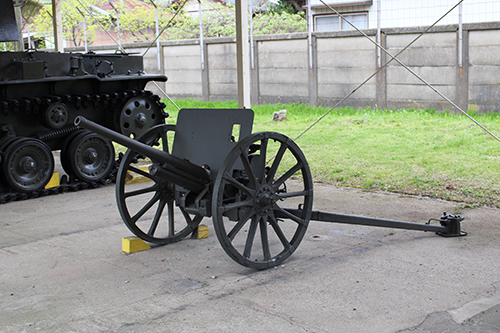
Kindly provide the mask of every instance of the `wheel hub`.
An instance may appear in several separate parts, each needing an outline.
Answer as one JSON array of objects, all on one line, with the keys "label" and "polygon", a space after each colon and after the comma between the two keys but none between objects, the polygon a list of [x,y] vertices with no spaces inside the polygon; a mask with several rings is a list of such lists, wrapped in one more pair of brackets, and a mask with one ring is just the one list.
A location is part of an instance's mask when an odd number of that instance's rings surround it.
[{"label": "wheel hub", "polygon": [[257,212],[262,215],[266,215],[273,211],[273,205],[275,201],[274,196],[274,191],[272,187],[268,185],[264,185],[257,191],[254,200],[254,206]]},{"label": "wheel hub", "polygon": [[175,198],[175,188],[174,184],[166,181],[160,181],[160,193],[161,193],[163,198],[167,199],[171,199],[170,200]]},{"label": "wheel hub", "polygon": [[27,156],[22,158],[19,164],[20,164],[20,170],[26,174],[28,174],[33,172],[37,170],[37,164],[35,160],[31,157],[29,156]]},{"label": "wheel hub", "polygon": [[61,110],[57,110],[53,113],[52,118],[55,121],[53,122],[60,123],[64,118],[64,114]]},{"label": "wheel hub", "polygon": [[86,150],[84,155],[85,157],[85,159],[88,164],[92,164],[96,162],[98,158],[98,154],[96,150],[92,148],[90,148]]},{"label": "wheel hub", "polygon": [[48,127],[54,129],[59,129],[63,127],[68,123],[69,119],[69,112],[68,108],[65,104],[61,103],[54,103],[48,107],[44,114],[44,124]]},{"label": "wheel hub", "polygon": [[144,96],[137,96],[127,101],[120,112],[118,119],[118,126],[122,134],[130,137],[137,138],[142,137],[144,133],[146,133],[148,129],[164,122],[162,111],[158,104],[151,98]]},{"label": "wheel hub", "polygon": [[142,129],[147,123],[147,119],[145,114],[141,112],[142,113],[137,114],[135,118],[135,126],[138,128]]}]

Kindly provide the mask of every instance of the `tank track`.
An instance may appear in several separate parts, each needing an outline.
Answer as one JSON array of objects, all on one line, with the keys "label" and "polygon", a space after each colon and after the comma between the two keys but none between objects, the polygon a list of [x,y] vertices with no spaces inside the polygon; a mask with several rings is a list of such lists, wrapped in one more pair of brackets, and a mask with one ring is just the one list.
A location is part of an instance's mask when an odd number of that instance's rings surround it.
[{"label": "tank track", "polygon": [[[88,108],[99,109],[115,109],[132,98],[137,97],[144,96],[152,99],[159,108],[164,118],[168,118],[168,114],[164,110],[166,105],[162,102],[160,97],[147,90],[128,90],[118,92],[89,95],[79,95],[49,96],[41,98],[32,98],[4,100],[0,100],[0,114],[6,116],[10,114],[17,115],[23,113],[27,116],[39,114],[45,108],[53,103],[64,103],[71,104],[76,110],[88,110]],[[108,184],[114,181],[121,158],[120,155],[115,162],[115,167],[108,176],[101,180],[90,182],[82,181],[78,179],[73,179],[66,174],[61,177],[59,186],[53,188],[36,190],[26,193],[16,191],[4,184],[0,183],[0,204],[5,204],[9,202],[32,199],[67,192],[73,192],[87,189],[91,189]],[[71,124],[59,129],[50,129],[46,131],[36,133],[33,138],[46,142],[53,140],[61,140],[79,129],[75,126]],[[9,125],[5,124],[2,129],[9,132]],[[110,113],[111,117],[115,118],[116,114]]]},{"label": "tank track", "polygon": [[104,179],[94,182],[86,182],[73,179],[70,178],[65,174],[61,177],[59,186],[51,188],[38,190],[27,193],[15,192],[8,188],[0,184],[0,205],[16,201],[20,201],[32,199],[69,192],[74,192],[82,190],[93,189],[110,184],[115,181],[117,171],[123,155],[121,152],[118,159],[115,162],[115,166],[112,172]]},{"label": "tank track", "polygon": [[[31,199],[68,192],[73,192],[81,190],[97,188],[98,187],[110,183],[111,179],[108,178],[97,182],[89,182],[91,183],[77,181],[73,182],[69,181],[64,182],[66,175],[64,175],[61,181],[61,185],[53,188],[37,190],[29,193],[11,192],[4,193],[0,193],[0,204],[5,204],[9,202],[16,201]],[[1,190],[2,192],[6,189],[3,186]]]}]

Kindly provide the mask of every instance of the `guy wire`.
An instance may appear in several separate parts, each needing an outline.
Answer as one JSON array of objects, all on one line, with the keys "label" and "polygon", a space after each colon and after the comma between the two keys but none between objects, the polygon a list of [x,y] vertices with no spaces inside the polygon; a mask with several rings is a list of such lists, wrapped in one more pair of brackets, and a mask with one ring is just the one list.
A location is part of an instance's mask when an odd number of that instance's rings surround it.
[{"label": "guy wire", "polygon": [[394,56],[378,43],[372,40],[371,38],[349,21],[340,13],[322,0],[320,0],[323,4],[348,23],[355,29],[388,55],[392,58],[390,60],[376,71],[367,79],[358,86],[349,94],[341,100],[327,112],[305,130],[296,137],[295,141],[307,132],[348,98],[364,85],[379,72],[386,67],[394,60],[415,76],[421,81],[435,91],[439,95],[451,104],[486,132],[498,141],[500,142],[500,139],[475,120],[457,105],[426,81],[400,61],[397,58],[400,54],[406,50],[415,42],[432,28],[453,10],[463,2],[463,0],[461,0],[443,15],[434,23],[425,30],[404,48]]}]

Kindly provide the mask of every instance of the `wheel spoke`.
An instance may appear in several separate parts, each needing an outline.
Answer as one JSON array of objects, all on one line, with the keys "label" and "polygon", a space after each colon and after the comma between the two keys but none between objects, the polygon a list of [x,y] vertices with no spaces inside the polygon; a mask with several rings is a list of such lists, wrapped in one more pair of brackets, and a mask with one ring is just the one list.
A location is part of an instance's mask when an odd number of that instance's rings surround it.
[{"label": "wheel spoke", "polygon": [[166,203],[165,199],[160,199],[160,201],[156,211],[151,225],[149,230],[147,234],[151,236],[153,236],[156,231],[157,227],[164,209]]},{"label": "wheel spoke", "polygon": [[255,236],[258,223],[258,218],[261,218],[257,215],[254,215],[252,218],[245,245],[243,256],[244,257],[248,259],[250,258],[251,251],[253,243],[253,241]]},{"label": "wheel spoke", "polygon": [[248,177],[252,188],[256,189],[258,185],[256,176],[253,170],[249,160],[248,155],[246,150],[242,150],[240,156],[243,163],[244,169],[247,174]]},{"label": "wheel spoke", "polygon": [[276,205],[275,206],[274,210],[278,212],[277,216],[288,218],[298,223],[299,224],[307,227],[307,224],[305,220],[287,211]]},{"label": "wheel spoke", "polygon": [[286,250],[290,249],[291,246],[289,242],[283,232],[274,216],[270,216],[269,219],[269,221],[274,230],[276,234],[280,240],[285,249]]},{"label": "wheel spoke", "polygon": [[125,198],[129,198],[135,196],[144,194],[152,192],[156,192],[158,191],[160,187],[158,184],[155,184],[149,187],[143,188],[125,193],[126,192],[123,193],[124,197]]},{"label": "wheel spoke", "polygon": [[[187,223],[190,224],[192,221],[192,220],[188,213],[183,209],[181,209],[181,211]],[[198,222],[200,222],[202,218],[203,217],[201,217]],[[195,216],[197,217],[201,216],[199,215]],[[193,219],[194,222],[195,219],[197,218]]]},{"label": "wheel spoke", "polygon": [[132,222],[134,223],[138,222],[136,221],[147,212],[160,198],[160,195],[157,191],[155,194],[144,207],[131,218]]},{"label": "wheel spoke", "polygon": [[267,227],[267,223],[266,219],[262,218],[260,220],[260,232],[261,236],[262,248],[264,256],[264,260],[267,261],[271,259],[268,236]]},{"label": "wheel spoke", "polygon": [[275,157],[272,165],[268,173],[266,180],[268,184],[272,184],[272,182],[275,176],[277,170],[287,148],[286,144],[282,142],[280,147]]},{"label": "wheel spoke", "polygon": [[171,237],[175,234],[174,206],[174,201],[172,200],[168,200],[167,203],[168,231],[168,236]]},{"label": "wheel spoke", "polygon": [[232,185],[243,191],[252,196],[254,195],[255,191],[247,187],[243,184],[232,177],[228,172],[224,172],[223,177],[223,179],[230,183]]},{"label": "wheel spoke", "polygon": [[250,208],[247,214],[246,214],[242,217],[240,219],[227,235],[228,238],[232,241],[236,235],[242,228],[250,218],[252,214],[255,214],[255,212],[253,208],[251,210]]},{"label": "wheel spoke", "polygon": [[260,150],[260,154],[258,158],[258,162],[256,168],[257,175],[256,175],[258,180],[260,183],[264,183],[265,177],[265,168],[266,164],[267,148],[269,139],[267,138],[261,140]]},{"label": "wheel spoke", "polygon": [[299,170],[302,168],[302,164],[300,162],[290,169],[276,181],[273,185],[274,188],[277,189],[286,181],[292,176]]},{"label": "wheel spoke", "polygon": [[243,201],[239,201],[222,206],[222,211],[219,213],[223,213],[236,208],[249,207],[251,207],[253,204],[253,200],[251,197],[250,199]]}]

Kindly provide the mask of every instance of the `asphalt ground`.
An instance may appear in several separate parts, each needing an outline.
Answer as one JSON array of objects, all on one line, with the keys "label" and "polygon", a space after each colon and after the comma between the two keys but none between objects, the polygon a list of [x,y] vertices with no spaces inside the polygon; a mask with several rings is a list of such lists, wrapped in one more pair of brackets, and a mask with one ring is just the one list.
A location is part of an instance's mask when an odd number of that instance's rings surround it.
[{"label": "asphalt ground", "polygon": [[0,205],[0,332],[352,332],[500,332],[500,210],[486,207],[464,208],[463,204],[432,199],[315,184],[314,209],[327,211],[425,223],[430,217],[439,218],[444,211],[464,215],[462,229],[470,234],[466,237],[444,238],[430,232],[412,231],[319,222],[311,222],[306,235],[296,252],[282,266],[264,271],[256,271],[238,265],[225,254],[218,242],[210,219],[202,220],[209,228],[210,237],[203,239],[187,238],[181,242],[127,255],[122,252],[122,237],[132,236],[121,220],[116,206],[113,185],[87,190]]}]

